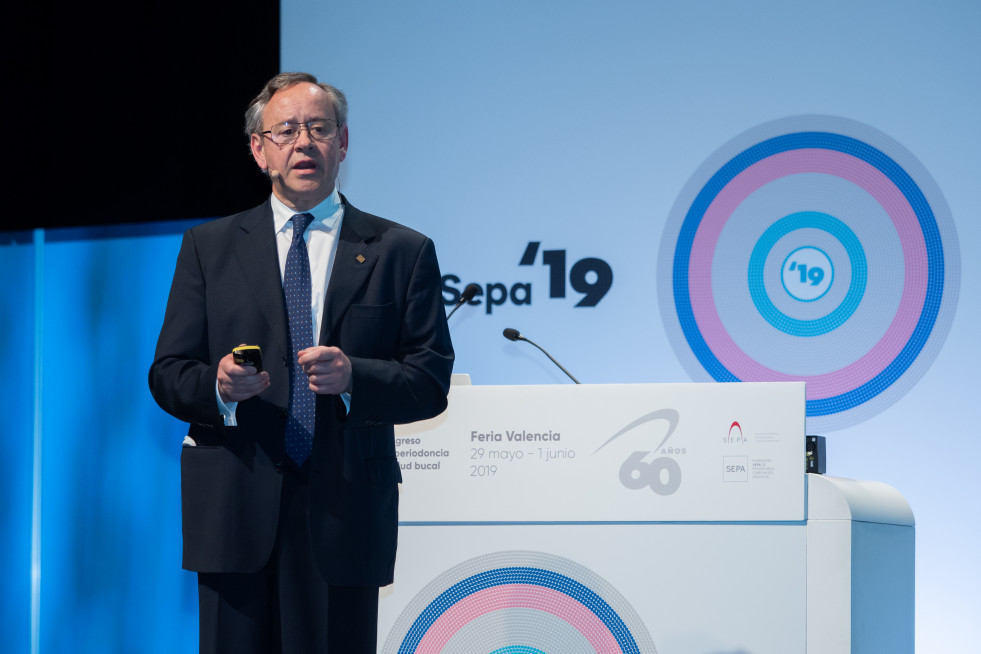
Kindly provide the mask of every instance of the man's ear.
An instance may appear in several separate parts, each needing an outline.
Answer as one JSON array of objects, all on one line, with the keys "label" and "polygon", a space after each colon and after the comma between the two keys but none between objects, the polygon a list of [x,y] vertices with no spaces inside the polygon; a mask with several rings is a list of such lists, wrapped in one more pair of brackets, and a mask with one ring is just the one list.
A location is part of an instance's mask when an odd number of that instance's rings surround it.
[{"label": "man's ear", "polygon": [[254,158],[259,167],[264,170],[267,170],[267,166],[266,161],[262,147],[263,145],[263,140],[261,135],[254,133],[250,135],[250,147]]},{"label": "man's ear", "polygon": [[349,142],[349,134],[347,125],[343,125],[339,130],[337,137],[337,141],[339,153],[339,161],[344,161],[345,160]]}]

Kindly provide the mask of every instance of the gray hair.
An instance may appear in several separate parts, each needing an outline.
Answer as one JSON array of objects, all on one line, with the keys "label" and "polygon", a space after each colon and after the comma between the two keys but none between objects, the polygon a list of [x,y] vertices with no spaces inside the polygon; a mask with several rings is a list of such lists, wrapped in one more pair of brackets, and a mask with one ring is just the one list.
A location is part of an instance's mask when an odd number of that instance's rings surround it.
[{"label": "gray hair", "polygon": [[302,83],[312,83],[324,90],[330,98],[338,128],[346,124],[348,107],[346,98],[342,91],[328,84],[319,82],[313,74],[300,72],[284,72],[275,76],[267,82],[263,89],[250,103],[245,113],[245,132],[247,136],[262,133],[262,118],[264,110],[271,98],[278,91]]}]

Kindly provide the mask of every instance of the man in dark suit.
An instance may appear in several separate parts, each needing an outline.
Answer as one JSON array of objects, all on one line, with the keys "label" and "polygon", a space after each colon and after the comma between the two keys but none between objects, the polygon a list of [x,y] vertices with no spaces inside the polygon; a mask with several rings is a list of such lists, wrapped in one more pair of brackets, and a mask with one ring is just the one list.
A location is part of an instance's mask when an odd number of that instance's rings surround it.
[{"label": "man in dark suit", "polygon": [[[393,425],[428,418],[444,411],[453,358],[440,290],[440,275],[432,241],[419,233],[356,209],[336,189],[337,172],[348,148],[347,104],[342,92],[304,73],[284,73],[271,80],[245,113],[253,158],[271,178],[272,197],[260,207],[190,229],[184,237],[149,380],[154,399],[168,412],[190,424],[181,457],[184,567],[199,572],[201,652],[279,652],[351,654],[376,651],[378,587],[392,583],[396,545],[399,468],[395,455]],[[241,344],[261,346],[263,370],[236,363],[231,350]]]}]

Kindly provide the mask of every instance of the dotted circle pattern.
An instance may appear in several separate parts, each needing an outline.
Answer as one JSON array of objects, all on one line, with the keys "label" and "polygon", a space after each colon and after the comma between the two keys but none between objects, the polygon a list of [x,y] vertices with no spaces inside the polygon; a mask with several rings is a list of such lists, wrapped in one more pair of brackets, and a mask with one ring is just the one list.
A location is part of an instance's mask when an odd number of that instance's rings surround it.
[{"label": "dotted circle pattern", "polygon": [[[674,348],[695,378],[719,381],[806,381],[808,426],[830,428],[852,425],[885,408],[908,390],[929,365],[947,334],[956,303],[960,271],[956,234],[946,203],[929,174],[906,150],[880,132],[854,121],[822,116],[801,116],[767,123],[744,133],[712,155],[692,178],[673,209],[662,241],[658,282],[662,314]],[[789,253],[802,247],[818,248],[833,260],[836,287],[812,303],[796,302],[782,283],[781,268]],[[856,334],[860,335],[864,350],[856,352]],[[736,311],[731,303],[744,302]]]},{"label": "dotted circle pattern", "polygon": [[[867,274],[866,258],[860,243],[852,231],[842,222],[831,216],[818,212],[799,212],[779,220],[764,232],[753,251],[750,260],[748,279],[750,293],[757,310],[774,327],[786,333],[801,336],[812,336],[829,332],[841,325],[854,313],[864,294]],[[780,238],[793,231],[809,227],[828,232],[840,241],[849,255],[853,272],[847,296],[831,313],[813,320],[799,320],[780,312],[769,298],[765,288],[764,267],[766,257]]]},{"label": "dotted circle pattern", "polygon": [[511,551],[494,553],[468,560],[443,573],[420,591],[403,612],[389,636],[383,651],[401,654],[427,654],[482,651],[494,654],[536,654],[540,652],[562,651],[567,653],[634,654],[656,653],[655,647],[638,615],[610,584],[588,569],[567,559],[541,552]]}]

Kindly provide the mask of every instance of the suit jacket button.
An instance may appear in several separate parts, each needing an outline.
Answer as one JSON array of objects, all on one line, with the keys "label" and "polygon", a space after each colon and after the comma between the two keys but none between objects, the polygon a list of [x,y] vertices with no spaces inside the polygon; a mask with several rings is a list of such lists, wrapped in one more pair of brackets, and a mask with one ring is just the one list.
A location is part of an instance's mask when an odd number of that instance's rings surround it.
[{"label": "suit jacket button", "polygon": [[284,355],[282,358],[282,359],[284,366],[288,367],[289,365],[289,361],[288,356]]},{"label": "suit jacket button", "polygon": [[287,409],[283,408],[280,412],[280,417],[282,418],[286,418],[288,415],[288,413]]},{"label": "suit jacket button", "polygon": [[276,472],[280,473],[282,472],[283,462],[279,461],[275,463],[275,468]]}]

